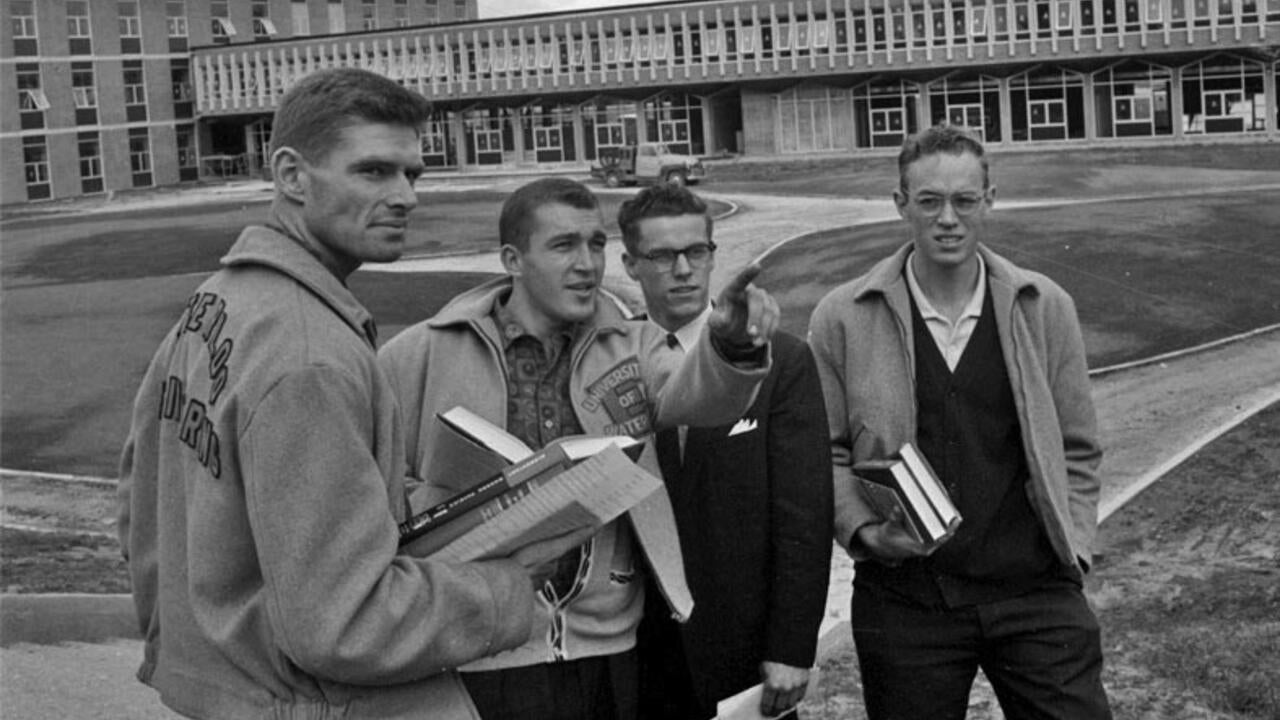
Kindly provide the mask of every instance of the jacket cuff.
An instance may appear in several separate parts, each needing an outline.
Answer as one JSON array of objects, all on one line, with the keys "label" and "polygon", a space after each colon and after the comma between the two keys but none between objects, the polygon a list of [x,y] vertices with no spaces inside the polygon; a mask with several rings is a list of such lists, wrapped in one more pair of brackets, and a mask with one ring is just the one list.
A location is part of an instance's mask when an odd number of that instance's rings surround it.
[{"label": "jacket cuff", "polygon": [[757,367],[762,366],[767,362],[769,343],[757,347],[753,344],[733,345],[721,339],[714,334],[710,334],[712,346],[720,357],[730,364],[740,367]]},{"label": "jacket cuff", "polygon": [[531,638],[536,600],[528,572],[514,560],[503,559],[464,564],[479,574],[490,588],[493,601],[489,623],[493,629],[487,644],[486,656],[524,645]]}]

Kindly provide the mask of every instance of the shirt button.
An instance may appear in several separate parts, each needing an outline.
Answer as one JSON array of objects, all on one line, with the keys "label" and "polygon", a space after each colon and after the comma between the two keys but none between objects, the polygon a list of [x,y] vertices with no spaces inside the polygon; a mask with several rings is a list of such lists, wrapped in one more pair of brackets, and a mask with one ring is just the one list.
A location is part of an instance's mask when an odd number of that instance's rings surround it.
[{"label": "shirt button", "polygon": [[548,429],[552,429],[554,426],[554,421],[553,421],[549,419],[545,421],[544,422],[544,427]]}]

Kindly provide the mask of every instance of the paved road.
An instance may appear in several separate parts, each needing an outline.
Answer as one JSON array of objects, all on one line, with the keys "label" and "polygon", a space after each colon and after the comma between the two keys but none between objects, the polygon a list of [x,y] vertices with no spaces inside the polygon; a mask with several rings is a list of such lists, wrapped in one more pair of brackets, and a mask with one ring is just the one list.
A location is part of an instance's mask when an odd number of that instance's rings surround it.
[{"label": "paved road", "polygon": [[[1110,511],[1214,437],[1280,397],[1280,329],[1273,328],[1234,342],[1099,375],[1094,380],[1102,436],[1107,439],[1103,512]],[[120,640],[100,644],[33,645],[19,644],[0,649],[0,708],[5,716],[38,720],[58,718],[169,718],[152,693],[132,679],[141,650],[138,641]],[[820,230],[896,217],[890,202],[735,194],[721,199],[738,204],[743,211],[717,222],[717,240],[722,242],[713,284],[717,289],[736,271],[784,240]],[[831,638],[839,639],[846,614],[852,567],[843,553],[838,551],[833,568],[826,627]],[[385,268],[389,271],[456,270],[500,272],[494,253],[435,259],[408,259]],[[611,243],[606,286],[626,298],[639,298],[633,283],[623,274],[618,243]]]}]

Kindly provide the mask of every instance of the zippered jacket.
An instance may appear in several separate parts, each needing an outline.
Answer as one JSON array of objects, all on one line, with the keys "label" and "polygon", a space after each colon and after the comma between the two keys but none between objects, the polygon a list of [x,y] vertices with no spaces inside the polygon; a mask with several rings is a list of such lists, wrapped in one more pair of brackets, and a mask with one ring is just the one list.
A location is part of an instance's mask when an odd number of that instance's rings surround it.
[{"label": "zippered jacket", "polygon": [[[1000,344],[1011,383],[1029,471],[1028,497],[1061,563],[1087,571],[1096,530],[1100,482],[1097,471],[1102,456],[1082,336],[1074,304],[1068,293],[1042,274],[1022,269],[981,245],[978,249],[986,263]],[[815,354],[827,407],[834,465],[835,537],[847,549],[856,529],[879,518],[856,491],[850,467],[860,461],[891,456],[906,441],[915,442],[917,427],[914,348],[908,287],[902,269],[912,247],[908,244],[861,276],[833,290],[819,302],[811,318],[808,340]]]},{"label": "zippered jacket", "polygon": [[[758,385],[769,372],[770,360],[743,368],[725,361],[712,346],[707,329],[684,359],[665,348],[665,335],[643,321],[627,319],[615,305],[601,297],[594,316],[571,346],[571,402],[584,433],[626,435],[649,440],[638,462],[651,473],[661,477],[651,437],[656,428],[682,425],[709,426],[735,421],[751,406]],[[502,428],[507,425],[507,371],[500,332],[492,317],[493,306],[511,292],[511,278],[498,278],[460,295],[431,319],[410,327],[387,343],[379,354],[404,410],[410,474],[424,483],[424,492],[413,497],[418,507],[442,500],[464,489],[463,480],[434,474],[439,433],[448,432],[436,415],[460,404]],[[529,644],[468,666],[462,670],[488,670],[618,653],[632,647],[644,602],[628,524],[614,521],[597,534],[575,588],[563,598],[540,597],[534,608],[535,627]],[[665,489],[630,514],[633,523],[661,528],[662,547],[645,547],[679,563],[678,537]]]},{"label": "zippered jacket", "polygon": [[298,244],[268,227],[249,227],[222,261],[224,267],[199,287],[155,355],[141,384],[121,465],[119,536],[128,563],[146,655],[137,676],[160,692],[165,705],[195,718],[471,718],[476,714],[457,677],[442,671],[526,642],[533,626],[533,589],[527,573],[511,560],[451,565],[399,555],[397,523],[406,518],[404,438],[395,393],[376,360],[370,316],[343,284]]}]

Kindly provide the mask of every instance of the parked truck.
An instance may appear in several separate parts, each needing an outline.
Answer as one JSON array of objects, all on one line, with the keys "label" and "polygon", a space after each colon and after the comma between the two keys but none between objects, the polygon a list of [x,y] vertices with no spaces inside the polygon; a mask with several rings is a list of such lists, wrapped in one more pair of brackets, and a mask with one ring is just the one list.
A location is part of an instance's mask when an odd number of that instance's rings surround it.
[{"label": "parked truck", "polygon": [[673,153],[665,144],[658,142],[646,142],[635,145],[603,147],[599,148],[597,162],[590,167],[592,176],[603,181],[606,186],[615,187],[640,183],[648,184],[660,182],[667,182],[681,185],[695,183],[706,177],[706,168],[698,157]]}]

